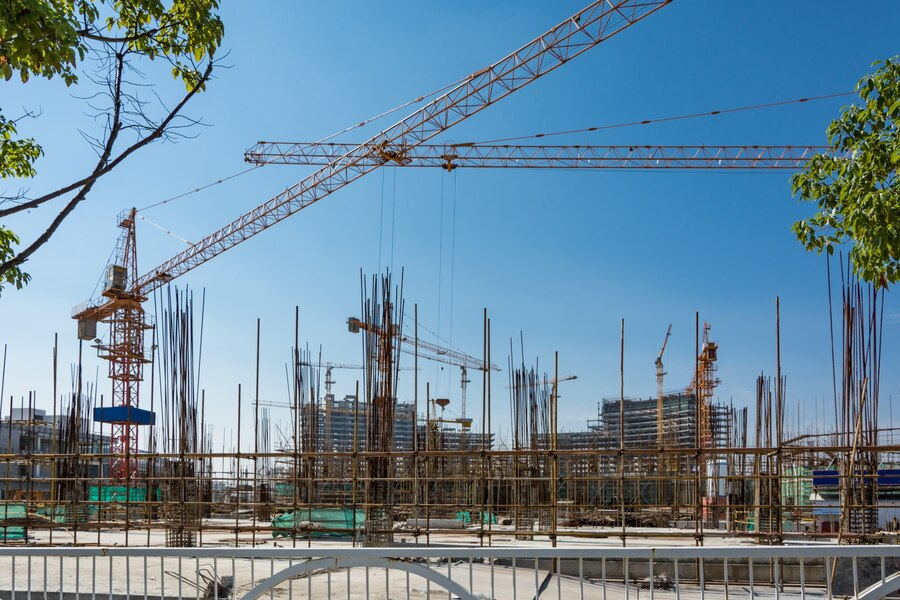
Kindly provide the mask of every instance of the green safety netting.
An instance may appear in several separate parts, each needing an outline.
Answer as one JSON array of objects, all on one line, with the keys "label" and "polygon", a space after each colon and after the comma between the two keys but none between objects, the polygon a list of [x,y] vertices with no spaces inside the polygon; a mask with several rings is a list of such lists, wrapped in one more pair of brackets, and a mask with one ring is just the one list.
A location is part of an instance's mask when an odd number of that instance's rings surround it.
[{"label": "green safety netting", "polygon": [[[88,500],[91,502],[119,502],[123,503],[128,502],[142,502],[146,500],[146,489],[142,487],[110,486],[90,486],[88,490]],[[156,490],[157,500],[159,499],[159,490]]]},{"label": "green safety netting", "polygon": [[[26,516],[26,507],[24,503],[0,503],[0,521],[8,519],[24,519]],[[20,540],[24,538],[24,527],[20,526],[5,526],[0,528],[0,540],[8,541],[11,540]]]},{"label": "green safety netting", "polygon": [[299,509],[278,515],[272,519],[272,524],[275,529],[272,533],[273,537],[291,537],[295,532],[300,535],[310,535],[314,537],[320,537],[340,535],[348,535],[353,531],[361,529],[365,520],[365,511],[360,509],[356,510],[345,508],[299,508]]},{"label": "green safety netting", "polygon": [[[477,511],[474,516],[475,522],[478,522],[486,524],[497,524],[497,516],[490,512]],[[460,511],[456,513],[456,519],[467,525],[471,524],[473,521],[473,514],[469,511]]]}]

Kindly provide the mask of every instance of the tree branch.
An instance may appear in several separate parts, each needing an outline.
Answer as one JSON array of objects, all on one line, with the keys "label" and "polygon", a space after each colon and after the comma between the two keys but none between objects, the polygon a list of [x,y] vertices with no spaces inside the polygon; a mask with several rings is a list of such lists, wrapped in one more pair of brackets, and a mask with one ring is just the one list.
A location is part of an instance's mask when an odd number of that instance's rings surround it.
[{"label": "tree branch", "polygon": [[76,30],[76,33],[80,36],[92,40],[107,43],[128,43],[152,36],[158,33],[159,29],[151,29],[134,35],[123,37],[109,37],[91,33],[89,29]]},{"label": "tree branch", "polygon": [[[94,177],[82,187],[79,191],[57,215],[45,231],[26,248],[11,259],[0,265],[0,277],[10,270],[20,266],[29,259],[31,255],[47,242],[65,219],[87,195],[95,183],[98,177]],[[116,73],[113,88],[113,106],[112,125],[103,151],[93,172],[96,174],[109,166],[108,162],[119,133],[121,129],[121,109],[122,101],[121,94],[124,59],[123,54],[116,54]]]},{"label": "tree branch", "polygon": [[[161,138],[165,133],[167,128],[186,104],[205,84],[209,79],[215,65],[210,61],[201,77],[196,84],[148,136],[140,140],[125,150],[121,154],[104,166],[100,165],[88,176],[71,184],[40,197],[0,211],[0,218],[34,208],[67,193],[89,184],[93,184],[97,179],[108,173],[135,151],[157,139]],[[0,265],[1,270],[5,265]]]}]

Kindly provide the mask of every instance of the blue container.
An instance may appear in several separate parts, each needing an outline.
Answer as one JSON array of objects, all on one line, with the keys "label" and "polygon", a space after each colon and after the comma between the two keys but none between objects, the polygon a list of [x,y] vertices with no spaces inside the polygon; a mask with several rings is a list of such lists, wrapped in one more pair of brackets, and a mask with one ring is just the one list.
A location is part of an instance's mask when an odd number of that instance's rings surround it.
[{"label": "blue container", "polygon": [[93,414],[93,418],[96,422],[120,424],[145,425],[155,425],[155,413],[151,411],[140,409],[135,407],[121,406],[115,406],[109,407],[94,408]]},{"label": "blue container", "polygon": [[[813,486],[829,488],[827,487],[837,488],[839,485],[839,473],[835,470],[815,470],[813,473]],[[900,487],[900,469],[878,469],[877,474],[877,484],[879,488],[895,488]],[[868,474],[864,476],[867,482],[872,481],[872,475]],[[860,472],[856,470],[855,477],[859,478]]]},{"label": "blue container", "polygon": [[813,485],[816,487],[837,487],[839,482],[839,473],[835,470],[813,470]]}]

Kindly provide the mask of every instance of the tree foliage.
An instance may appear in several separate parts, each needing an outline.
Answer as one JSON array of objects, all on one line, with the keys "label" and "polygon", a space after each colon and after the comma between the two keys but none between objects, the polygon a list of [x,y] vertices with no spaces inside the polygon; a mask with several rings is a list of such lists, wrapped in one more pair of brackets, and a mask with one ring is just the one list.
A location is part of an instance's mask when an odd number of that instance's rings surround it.
[{"label": "tree foliage", "polygon": [[[5,262],[13,258],[14,254],[13,246],[20,244],[19,238],[11,231],[0,225],[0,261]],[[21,271],[21,269],[10,269],[4,273],[0,279],[0,290],[4,284],[12,284],[19,290],[30,281],[30,275]]]},{"label": "tree foliage", "polygon": [[32,139],[17,139],[13,136],[17,133],[16,123],[5,118],[0,111],[0,178],[29,178],[37,174],[33,163],[43,154],[40,146]]},{"label": "tree foliage", "polygon": [[205,57],[213,58],[225,30],[215,11],[218,7],[218,0],[176,0],[167,4],[158,0],[4,0],[0,20],[0,74],[8,81],[16,72],[24,83],[33,75],[49,78],[60,75],[68,86],[78,82],[77,66],[95,49],[94,43],[122,44],[115,50],[149,58],[164,57],[172,63],[173,76],[181,78],[189,89],[196,85],[202,75],[197,66]]},{"label": "tree foliage", "polygon": [[[3,0],[0,4],[0,74],[7,82],[14,78],[25,84],[34,77],[49,79],[60,78],[66,86],[91,87],[82,97],[99,127],[96,133],[82,132],[95,149],[99,159],[85,176],[63,187],[32,197],[23,192],[0,195],[0,220],[36,208],[57,199],[68,199],[52,218],[45,231],[19,252],[13,250],[21,241],[6,225],[0,223],[0,292],[5,282],[20,288],[30,279],[21,269],[23,263],[52,236],[65,218],[85,199],[97,181],[146,144],[183,135],[182,130],[198,123],[181,115],[187,101],[207,88],[225,29],[217,13],[219,0]],[[0,114],[0,178],[21,180],[36,177],[36,163],[43,152],[37,140],[18,136],[17,121]],[[186,92],[171,104],[153,93],[143,74],[143,61],[165,61],[174,78],[183,82]]]},{"label": "tree foliage", "polygon": [[32,1],[28,0],[5,0],[0,19],[0,73],[7,81],[17,72],[24,83],[34,74],[48,78],[60,74],[69,85],[77,81],[76,69],[78,59],[84,59],[88,48],[84,40],[78,34],[77,8],[74,2],[63,0]]},{"label": "tree foliage", "polygon": [[845,108],[840,117],[829,125],[827,132],[831,152],[814,156],[801,171],[793,176],[793,192],[804,202],[814,202],[818,208],[815,214],[794,224],[793,231],[809,251],[833,253],[835,246],[847,244],[856,274],[866,281],[885,286],[900,280],[900,181],[897,176],[900,162],[900,61],[895,57],[875,64],[876,71],[862,78],[857,87],[862,103]]}]

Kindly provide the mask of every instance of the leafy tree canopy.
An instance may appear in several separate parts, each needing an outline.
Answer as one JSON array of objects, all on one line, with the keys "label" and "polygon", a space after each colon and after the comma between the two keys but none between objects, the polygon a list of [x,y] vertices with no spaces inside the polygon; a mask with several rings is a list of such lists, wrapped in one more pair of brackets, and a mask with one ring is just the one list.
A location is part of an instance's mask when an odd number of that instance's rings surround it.
[{"label": "leafy tree canopy", "polygon": [[218,7],[218,0],[177,0],[167,3],[157,0],[4,0],[0,15],[0,73],[7,81],[17,74],[24,83],[33,75],[49,78],[59,75],[70,85],[78,82],[77,66],[94,48],[93,43],[123,44],[116,51],[147,56],[151,59],[161,56],[173,63],[173,76],[183,79],[188,89],[197,84],[201,74],[196,65],[206,57],[213,57],[225,32],[222,22],[214,12]]},{"label": "leafy tree canopy", "polygon": [[[225,27],[216,13],[219,0],[1,0],[0,5],[0,77],[8,81],[15,77],[25,84],[34,77],[61,78],[66,86],[95,85],[89,105],[103,131],[89,138],[100,160],[86,176],[62,188],[31,198],[24,193],[13,195],[0,194],[0,219],[35,208],[59,197],[69,200],[56,214],[43,233],[18,253],[19,236],[0,222],[0,292],[5,283],[21,288],[30,278],[21,269],[22,264],[53,235],[63,220],[88,194],[96,181],[146,144],[178,135],[178,129],[196,123],[179,114],[192,96],[204,90],[211,76]],[[17,135],[19,120],[36,116],[29,112],[15,120],[4,115],[0,105],[0,179],[27,179],[37,176],[36,163],[43,152],[37,140]],[[148,101],[140,94],[149,82],[135,82],[144,76],[134,68],[142,59],[166,61],[174,78],[183,82],[187,92],[171,109],[159,99],[162,115],[153,115]],[[98,98],[106,99],[106,105],[98,108]],[[133,134],[128,140],[121,139],[125,131]]]},{"label": "leafy tree canopy", "polygon": [[862,78],[857,87],[862,103],[846,107],[839,118],[826,129],[831,152],[814,156],[800,173],[795,174],[792,181],[794,194],[803,202],[814,202],[819,208],[812,217],[795,222],[793,230],[807,250],[832,254],[836,245],[849,244],[852,263],[857,274],[863,280],[885,286],[900,280],[900,180],[897,175],[900,164],[900,63],[897,57],[875,63],[876,71]]}]

